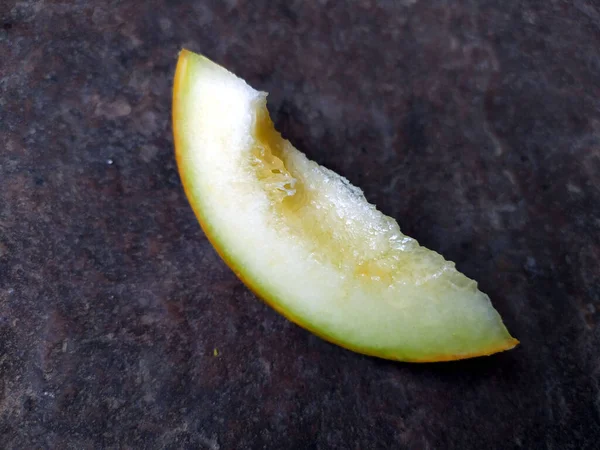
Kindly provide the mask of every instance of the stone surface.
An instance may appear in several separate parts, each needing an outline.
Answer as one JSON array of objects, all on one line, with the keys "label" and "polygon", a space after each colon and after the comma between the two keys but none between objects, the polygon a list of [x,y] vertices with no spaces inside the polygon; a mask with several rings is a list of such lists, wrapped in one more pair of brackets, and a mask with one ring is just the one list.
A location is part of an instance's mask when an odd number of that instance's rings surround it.
[{"label": "stone surface", "polygon": [[[391,448],[458,449],[508,448],[593,449],[600,440],[600,7],[593,1],[304,1],[25,1],[1,0],[0,17],[0,441],[5,449],[45,448],[370,449]],[[174,161],[170,125],[171,84],[177,53],[182,46],[204,53],[270,93],[270,105],[277,127],[310,157],[350,178],[386,213],[398,219],[404,231],[453,260],[487,292],[522,346],[506,354],[465,362],[428,365],[397,364],[357,355],[329,344],[292,325],[256,299],[221,262],[202,233],[183,194]]]}]

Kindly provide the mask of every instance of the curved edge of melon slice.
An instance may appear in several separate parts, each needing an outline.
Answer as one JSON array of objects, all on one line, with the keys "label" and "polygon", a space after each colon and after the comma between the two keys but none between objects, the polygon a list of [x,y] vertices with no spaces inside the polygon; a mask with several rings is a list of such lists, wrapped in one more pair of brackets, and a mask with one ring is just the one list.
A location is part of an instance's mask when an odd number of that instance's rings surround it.
[{"label": "curved edge of melon slice", "polygon": [[[172,118],[176,160],[185,193],[190,202],[191,207],[207,238],[221,258],[235,274],[254,294],[279,313],[294,323],[325,340],[334,344],[355,352],[370,356],[399,361],[421,363],[451,361],[491,355],[514,348],[519,342],[506,331],[506,339],[496,345],[473,352],[456,354],[431,354],[424,358],[400,356],[396,352],[352,345],[340,340],[321,329],[315,327],[302,318],[281,307],[282,302],[270,291],[266,285],[245,276],[244,269],[229,252],[216,231],[205,218],[201,199],[195,193],[193,187],[193,177],[185,163],[185,147],[183,138],[184,124],[182,117],[185,103],[184,98],[189,90],[189,83],[194,71],[190,69],[193,64],[195,70],[200,70],[203,65],[209,69],[219,65],[201,55],[184,49],[180,52],[175,74],[173,91]],[[227,69],[220,67],[225,71],[230,73]]]}]

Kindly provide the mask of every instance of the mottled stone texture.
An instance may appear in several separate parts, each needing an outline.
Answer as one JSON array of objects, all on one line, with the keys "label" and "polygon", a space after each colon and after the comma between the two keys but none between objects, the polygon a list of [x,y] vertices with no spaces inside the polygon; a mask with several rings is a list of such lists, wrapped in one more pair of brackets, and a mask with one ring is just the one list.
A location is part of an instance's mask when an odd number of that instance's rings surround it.
[{"label": "mottled stone texture", "polygon": [[[381,449],[385,448],[462,449],[506,448],[595,449],[600,439],[600,8],[595,1],[422,1],[183,1],[0,0],[0,439],[2,449],[115,449]],[[185,198],[175,167],[170,122],[171,85],[177,54],[181,46],[204,53],[270,93],[270,107],[278,128],[310,157],[350,178],[386,213],[398,219],[404,231],[453,260],[487,292],[522,346],[506,354],[466,362],[426,365],[392,363],[351,353],[322,341],[285,320],[255,298],[221,262],[202,233]]]}]

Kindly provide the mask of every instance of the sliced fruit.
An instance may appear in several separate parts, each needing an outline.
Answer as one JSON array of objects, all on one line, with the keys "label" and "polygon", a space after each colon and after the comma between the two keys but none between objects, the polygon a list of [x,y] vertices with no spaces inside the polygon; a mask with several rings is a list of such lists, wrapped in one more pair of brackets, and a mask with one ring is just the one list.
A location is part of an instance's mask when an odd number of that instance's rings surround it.
[{"label": "sliced fruit", "polygon": [[477,289],[477,284],[456,270],[454,264],[401,233],[398,224],[367,202],[361,191],[342,177],[308,159],[275,131],[266,107],[266,93],[254,90],[241,79],[204,57],[184,50],[179,57],[174,86],[173,119],[177,163],[187,196],[206,234],[220,255],[247,286],[274,308],[294,322],[330,341],[357,352],[389,359],[420,362],[450,360],[486,355],[512,348],[519,342],[511,337],[486,295]]}]

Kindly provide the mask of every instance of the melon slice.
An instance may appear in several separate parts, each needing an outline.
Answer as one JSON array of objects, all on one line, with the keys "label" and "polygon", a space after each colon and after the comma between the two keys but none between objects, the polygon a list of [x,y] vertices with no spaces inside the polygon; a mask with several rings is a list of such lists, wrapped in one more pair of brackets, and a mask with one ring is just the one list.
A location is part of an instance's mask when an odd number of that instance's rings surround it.
[{"label": "melon slice", "polygon": [[275,309],[292,321],[331,342],[360,353],[401,361],[428,362],[461,359],[491,354],[512,348],[519,342],[510,335],[486,294],[478,290],[476,282],[457,271],[454,264],[402,233],[396,221],[378,211],[348,180],[310,160],[276,132],[266,107],[266,93],[255,90],[238,77],[203,56],[184,50],[180,54],[175,77],[173,108],[173,122],[177,163],[187,197],[205,233],[221,257],[249,288]]}]

